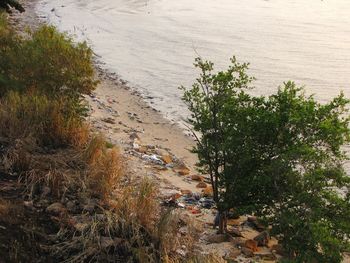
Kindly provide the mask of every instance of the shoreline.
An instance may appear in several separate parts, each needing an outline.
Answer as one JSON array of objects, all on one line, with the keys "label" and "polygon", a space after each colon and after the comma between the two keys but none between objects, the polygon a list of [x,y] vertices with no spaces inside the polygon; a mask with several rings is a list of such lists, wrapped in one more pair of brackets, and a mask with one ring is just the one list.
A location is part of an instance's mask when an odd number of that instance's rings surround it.
[{"label": "shoreline", "polygon": [[[195,141],[189,136],[185,134],[185,130],[177,123],[173,123],[164,117],[161,112],[153,108],[145,101],[137,90],[128,86],[125,81],[120,79],[117,74],[109,72],[101,67],[102,62],[99,57],[95,56],[94,62],[97,78],[100,82],[91,96],[85,96],[90,108],[90,112],[87,121],[91,124],[93,132],[100,132],[109,140],[114,144],[118,145],[128,160],[128,164],[130,172],[142,172],[143,176],[151,175],[161,182],[161,188],[177,190],[189,190],[192,192],[201,192],[201,189],[195,186],[198,182],[191,180],[191,176],[197,174],[195,167],[197,160],[197,156],[189,151],[195,145]],[[22,29],[26,27],[35,28],[42,23],[35,12],[35,6],[38,0],[27,0],[22,1],[26,11],[21,14],[15,13],[11,15],[11,19],[18,28]],[[189,173],[185,175],[179,175],[178,171],[171,169],[161,169],[148,160],[145,155],[151,156],[156,153],[159,157],[168,155],[177,162],[182,164],[189,169]],[[142,149],[136,149],[135,144],[135,135],[137,138],[137,143]],[[144,148],[149,148],[150,152],[145,151]]]}]

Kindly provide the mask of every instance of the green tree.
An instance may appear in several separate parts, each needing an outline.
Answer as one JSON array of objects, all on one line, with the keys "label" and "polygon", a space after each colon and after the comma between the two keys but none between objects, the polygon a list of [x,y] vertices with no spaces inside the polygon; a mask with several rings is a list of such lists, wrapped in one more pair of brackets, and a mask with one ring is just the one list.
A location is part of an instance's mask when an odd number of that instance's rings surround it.
[{"label": "green tree", "polygon": [[23,7],[18,1],[14,0],[0,0],[0,9],[4,9],[6,12],[11,13],[11,7],[16,9],[17,10],[21,12],[23,12],[25,11]]},{"label": "green tree", "polygon": [[[235,56],[231,60],[232,64],[227,71],[213,72],[213,63],[197,58],[195,64],[201,71],[200,78],[193,84],[192,89],[187,90],[183,87],[181,88],[184,92],[183,99],[192,113],[189,122],[193,127],[198,144],[192,151],[198,154],[199,160],[198,166],[202,172],[210,175],[211,182],[213,190],[213,198],[217,205],[220,217],[219,224],[219,232],[222,233],[225,227],[225,214],[229,208],[227,200],[223,199],[225,195],[224,174],[228,170],[227,166],[230,165],[226,142],[228,138],[227,114],[229,107],[238,105],[251,98],[243,91],[250,88],[249,86],[253,79],[245,73],[249,65],[245,63],[241,64],[237,62]],[[200,137],[197,137],[196,132],[200,132]]]},{"label": "green tree", "polygon": [[[248,64],[239,64],[234,57],[228,71],[213,73],[213,64],[197,59],[196,66],[201,69],[201,75],[191,89],[184,89],[184,99],[192,113],[190,121],[197,136],[197,145],[194,150],[198,155],[201,171],[210,175],[214,192],[214,197],[221,215],[231,207],[240,213],[253,213],[264,216],[293,260],[299,262],[309,262],[313,260],[320,262],[339,262],[342,252],[348,245],[350,222],[349,207],[349,179],[341,165],[347,156],[340,147],[349,142],[349,120],[347,109],[349,102],[342,94],[325,104],[320,104],[311,97],[305,96],[303,89],[296,87],[293,82],[287,82],[275,94],[268,97],[251,96],[247,90],[252,79],[245,74]],[[219,229],[221,233],[225,228],[225,220],[221,220]]]}]

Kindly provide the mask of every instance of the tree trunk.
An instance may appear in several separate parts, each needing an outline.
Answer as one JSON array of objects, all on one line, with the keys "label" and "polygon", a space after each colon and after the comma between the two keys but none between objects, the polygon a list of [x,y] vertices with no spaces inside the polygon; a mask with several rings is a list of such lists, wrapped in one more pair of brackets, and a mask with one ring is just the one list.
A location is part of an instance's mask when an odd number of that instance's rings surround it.
[{"label": "tree trunk", "polygon": [[224,234],[227,230],[227,215],[226,211],[219,211],[219,227],[218,234]]}]

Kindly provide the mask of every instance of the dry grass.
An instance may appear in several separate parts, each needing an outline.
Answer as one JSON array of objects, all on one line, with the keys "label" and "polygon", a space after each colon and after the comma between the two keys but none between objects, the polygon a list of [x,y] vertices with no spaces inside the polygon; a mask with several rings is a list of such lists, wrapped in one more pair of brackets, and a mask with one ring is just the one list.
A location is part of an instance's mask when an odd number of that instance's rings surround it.
[{"label": "dry grass", "polygon": [[54,147],[60,147],[69,145],[77,147],[82,147],[87,143],[89,136],[89,127],[82,122],[81,118],[72,112],[67,112],[67,106],[64,101],[48,99],[45,95],[39,95],[21,94],[14,92],[8,92],[0,101],[0,136],[13,139],[24,139],[30,137],[34,138],[38,144]]},{"label": "dry grass", "polygon": [[118,148],[114,147],[110,149],[106,147],[106,141],[99,135],[92,138],[83,153],[83,157],[89,166],[88,174],[87,179],[87,185],[92,195],[100,198],[104,200],[108,199],[118,187],[121,179],[124,175],[124,161],[122,156]]}]

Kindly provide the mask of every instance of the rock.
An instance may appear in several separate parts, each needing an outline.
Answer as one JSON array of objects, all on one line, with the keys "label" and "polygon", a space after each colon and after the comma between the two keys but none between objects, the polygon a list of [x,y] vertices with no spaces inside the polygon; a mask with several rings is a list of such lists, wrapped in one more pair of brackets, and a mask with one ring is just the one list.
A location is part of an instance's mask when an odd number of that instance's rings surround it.
[{"label": "rock", "polygon": [[241,253],[242,252],[238,249],[232,249],[225,258],[227,260],[236,259]]},{"label": "rock", "polygon": [[66,210],[63,204],[62,204],[58,202],[54,203],[47,207],[46,210],[47,212],[53,214],[58,215],[64,213]]},{"label": "rock", "polygon": [[264,231],[262,232],[253,239],[256,241],[257,241],[258,246],[267,246],[270,239],[270,236],[268,232],[266,231]]},{"label": "rock", "polygon": [[247,219],[248,223],[254,228],[258,231],[261,232],[259,231],[264,231],[266,229],[264,225],[260,223],[259,224],[258,218],[254,216],[249,216]]},{"label": "rock", "polygon": [[219,243],[228,242],[230,241],[230,237],[226,234],[214,234],[209,236],[208,236],[206,240],[208,241],[206,242],[213,243]]},{"label": "rock", "polygon": [[180,199],[179,198],[183,195],[179,193],[175,193],[174,196],[173,194],[171,198],[174,200]]},{"label": "rock", "polygon": [[182,176],[187,175],[190,173],[190,170],[187,168],[182,168],[177,171],[179,175],[184,175]]},{"label": "rock", "polygon": [[115,118],[109,117],[107,118],[102,119],[102,121],[103,121],[110,124],[115,124],[116,123],[114,119]]},{"label": "rock", "polygon": [[250,240],[246,240],[244,244],[244,248],[245,247],[253,251],[254,252],[258,251],[259,249],[258,250],[258,245],[257,241],[249,239]]},{"label": "rock", "polygon": [[210,197],[214,196],[213,195],[213,190],[212,186],[207,186],[206,188],[202,190],[202,192],[203,196]]},{"label": "rock", "polygon": [[203,182],[201,182],[197,184],[196,187],[199,188],[207,188],[207,184]]},{"label": "rock", "polygon": [[137,133],[133,132],[134,133],[131,133],[129,137],[131,140],[136,140],[134,139],[140,140],[140,138]]},{"label": "rock", "polygon": [[241,251],[244,255],[248,257],[252,257],[254,256],[254,252],[250,249],[246,247],[242,247]]},{"label": "rock", "polygon": [[181,193],[184,195],[188,195],[188,196],[192,194],[192,191],[186,189],[182,189],[184,190],[181,190]]},{"label": "rock", "polygon": [[145,146],[139,146],[136,150],[139,152],[144,154],[147,153],[147,147]]},{"label": "rock", "polygon": [[228,234],[229,234],[236,237],[243,237],[242,233],[236,228],[232,228],[232,229],[227,230]]},{"label": "rock", "polygon": [[165,164],[169,164],[172,163],[172,157],[169,155],[162,155],[161,158]]},{"label": "rock", "polygon": [[247,221],[249,222],[253,222],[251,223],[256,222],[257,222],[257,217],[253,216],[248,216]]},{"label": "rock", "polygon": [[197,181],[203,182],[204,180],[203,176],[197,175],[192,175],[191,178],[192,180]]}]

